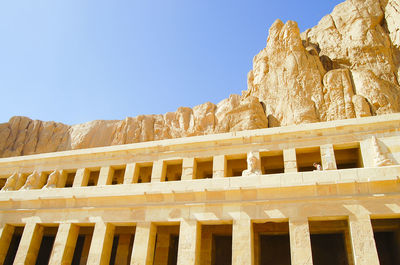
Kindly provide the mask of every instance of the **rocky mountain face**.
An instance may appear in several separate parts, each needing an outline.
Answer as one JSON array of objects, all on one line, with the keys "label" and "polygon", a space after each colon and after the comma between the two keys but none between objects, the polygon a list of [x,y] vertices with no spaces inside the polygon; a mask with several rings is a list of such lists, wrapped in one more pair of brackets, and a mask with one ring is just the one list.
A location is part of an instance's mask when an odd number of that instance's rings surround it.
[{"label": "rocky mountain face", "polygon": [[244,97],[249,96],[258,97],[265,105],[270,127],[294,124],[360,117],[395,112],[400,112],[400,88],[398,83],[400,72],[400,5],[398,0],[348,0],[335,7],[332,13],[322,18],[318,25],[301,33],[295,22],[289,21],[285,24],[278,20],[271,26],[266,47],[253,59],[253,68],[248,75],[248,90],[244,93]]},{"label": "rocky mountain face", "polygon": [[176,111],[160,115],[142,115],[135,117],[112,121],[99,120],[71,126],[54,122],[45,122],[22,117],[12,117],[8,123],[0,124],[0,157],[5,157],[66,150],[113,145],[182,137],[279,126],[378,115],[400,111],[400,87],[398,81],[400,77],[400,4],[398,0],[348,0],[335,7],[332,13],[322,18],[318,25],[301,33],[296,23],[292,21],[285,23],[278,20],[271,26],[266,47],[253,58],[253,68],[248,75],[248,89],[240,95],[232,95],[216,105],[208,102],[193,108],[181,107]]}]

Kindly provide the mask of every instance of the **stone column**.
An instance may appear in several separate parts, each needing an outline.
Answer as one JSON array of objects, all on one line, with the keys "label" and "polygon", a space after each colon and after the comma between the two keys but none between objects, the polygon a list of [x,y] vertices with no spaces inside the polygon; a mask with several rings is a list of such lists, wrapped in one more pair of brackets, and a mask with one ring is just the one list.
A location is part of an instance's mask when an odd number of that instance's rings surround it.
[{"label": "stone column", "polygon": [[313,265],[312,259],[312,255],[311,244],[308,221],[306,218],[301,219],[292,218],[294,219],[289,219],[289,232],[290,238],[291,260],[291,265]]},{"label": "stone column", "polygon": [[64,170],[60,170],[60,174],[59,178],[57,182],[57,188],[64,188],[67,180],[68,173]]},{"label": "stone column", "polygon": [[4,224],[0,229],[0,264],[3,264],[9,248],[13,235],[15,228],[16,227],[6,224]]},{"label": "stone column", "polygon": [[52,265],[67,264],[71,264],[79,232],[79,226],[69,223],[63,223],[59,225],[59,227],[55,239],[52,252],[50,258],[48,265]]},{"label": "stone column", "polygon": [[18,249],[14,260],[14,264],[35,264],[40,247],[41,242],[43,234],[43,227],[36,223],[27,223],[24,228],[24,229]]},{"label": "stone column", "polygon": [[151,178],[151,182],[157,182],[164,181],[165,175],[166,166],[164,166],[164,164],[163,160],[159,160],[154,162],[153,167]]},{"label": "stone column", "polygon": [[130,163],[126,165],[126,167],[125,171],[123,184],[126,184],[137,183],[137,177],[135,180],[134,177],[136,169],[136,163]]},{"label": "stone column", "polygon": [[115,227],[111,224],[102,222],[97,222],[95,226],[92,239],[88,256],[87,264],[109,264],[113,242],[114,232]]},{"label": "stone column", "polygon": [[130,253],[129,252],[130,243],[131,239],[131,234],[120,234],[119,237],[117,249],[115,259],[115,264],[122,265],[128,265],[128,257]]},{"label": "stone column", "polygon": [[236,265],[249,264],[249,265],[254,264],[253,226],[251,220],[248,218],[243,218],[239,219],[235,219],[233,222],[232,241],[232,265]]},{"label": "stone column", "polygon": [[371,223],[369,215],[361,215],[359,216],[349,216],[349,227],[352,246],[353,252],[353,259],[355,265],[380,265],[379,261],[376,247]]},{"label": "stone column", "polygon": [[371,145],[371,141],[372,140],[368,139],[360,142],[360,149],[363,166],[364,167],[374,167],[373,155],[374,153],[373,149]]},{"label": "stone column", "polygon": [[114,173],[114,169],[113,168],[109,166],[104,166],[106,167],[101,167],[99,175],[98,183],[97,186],[108,185],[110,185],[112,182],[112,178]]},{"label": "stone column", "polygon": [[87,186],[87,185],[89,178],[90,171],[88,169],[84,168],[81,168],[77,170],[74,180],[73,185],[73,187],[76,187]]},{"label": "stone column", "polygon": [[181,180],[191,180],[195,178],[194,173],[195,175],[195,159],[193,158],[185,158],[183,159],[182,172],[182,176]]},{"label": "stone column", "polygon": [[145,222],[143,223],[138,223],[136,227],[135,237],[134,242],[131,260],[131,265],[152,265],[153,261],[154,249],[155,245],[156,229],[155,225],[154,225],[149,222]]},{"label": "stone column", "polygon": [[200,251],[201,229],[201,225],[195,220],[189,220],[183,219],[180,224],[179,240],[177,265],[198,265],[200,260]]},{"label": "stone column", "polygon": [[285,149],[283,150],[284,166],[284,171],[285,173],[292,172],[297,172],[297,165],[296,152],[295,148],[290,148],[292,149]]},{"label": "stone column", "polygon": [[218,155],[213,157],[213,178],[222,178],[226,177],[227,166],[227,162],[225,156],[223,155]]},{"label": "stone column", "polygon": [[337,169],[334,151],[333,146],[332,144],[328,144],[320,146],[321,157],[321,161],[323,170],[335,170]]}]

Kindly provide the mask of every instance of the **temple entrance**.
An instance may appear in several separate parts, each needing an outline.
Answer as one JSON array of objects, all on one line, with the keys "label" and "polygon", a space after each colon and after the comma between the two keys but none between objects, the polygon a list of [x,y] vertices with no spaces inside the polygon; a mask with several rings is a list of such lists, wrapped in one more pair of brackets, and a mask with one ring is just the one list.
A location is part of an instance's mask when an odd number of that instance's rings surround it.
[{"label": "temple entrance", "polygon": [[12,265],[14,261],[19,245],[22,235],[24,228],[25,227],[15,227],[14,230],[12,237],[6,256],[3,264],[6,265]]},{"label": "temple entrance", "polygon": [[291,263],[290,245],[289,230],[288,222],[267,222],[263,223],[253,223],[254,239],[254,250],[255,254],[254,257],[256,265],[267,265],[271,264],[278,265],[290,265]]},{"label": "temple entrance", "polygon": [[53,246],[58,229],[58,227],[44,227],[43,234],[43,235],[40,246],[36,261],[36,265],[47,264],[48,264],[53,247]]},{"label": "temple entrance", "polygon": [[232,225],[228,224],[223,224],[219,225],[202,225],[201,231],[201,247],[200,264],[204,265],[208,264],[215,265],[230,265],[232,261]]},{"label": "temple entrance", "polygon": [[316,265],[353,265],[352,259],[351,246],[348,230],[348,224],[347,220],[336,220],[332,221],[309,221],[313,264]]},{"label": "temple entrance", "polygon": [[380,265],[389,265],[400,264],[400,255],[399,251],[400,243],[400,219],[377,219],[375,220],[371,220],[374,233],[375,242],[378,254]]},{"label": "temple entrance", "polygon": [[156,243],[155,242],[154,258],[153,265],[176,265],[177,261],[178,250],[179,234],[179,225],[163,225],[161,226],[157,226]]}]

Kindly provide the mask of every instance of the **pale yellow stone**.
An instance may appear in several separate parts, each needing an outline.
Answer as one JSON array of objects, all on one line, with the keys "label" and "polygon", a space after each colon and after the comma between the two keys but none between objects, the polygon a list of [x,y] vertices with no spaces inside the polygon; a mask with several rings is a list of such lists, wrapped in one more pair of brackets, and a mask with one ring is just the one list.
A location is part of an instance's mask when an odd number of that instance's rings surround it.
[{"label": "pale yellow stone", "polygon": [[56,237],[53,245],[53,249],[49,261],[49,265],[58,265],[71,264],[78,236],[79,231],[79,227],[73,224],[69,223],[63,223],[59,225]]},{"label": "pale yellow stone", "polygon": [[298,218],[300,219],[289,218],[289,229],[290,241],[291,257],[291,261],[292,265],[313,265],[312,258],[311,245],[309,227],[307,218]]},{"label": "pale yellow stone", "polygon": [[86,186],[88,182],[89,176],[90,173],[88,169],[84,168],[79,168],[76,172],[75,179],[74,177],[73,187],[77,187]]},{"label": "pale yellow stone", "polygon": [[349,224],[353,253],[353,257],[355,265],[380,265],[379,261],[376,247],[371,223],[370,219],[368,215],[361,215],[355,216],[351,215],[349,218]]},{"label": "pale yellow stone", "polygon": [[101,167],[99,175],[98,184],[97,184],[98,186],[105,185],[110,185],[112,182],[112,178],[114,173],[114,169],[112,167],[108,166],[104,167]]},{"label": "pale yellow stone", "polygon": [[296,152],[297,151],[293,148],[290,148],[292,149],[285,149],[283,150],[284,166],[285,173],[293,172],[297,172]]},{"label": "pale yellow stone", "polygon": [[224,155],[217,155],[219,156],[214,156],[213,161],[213,178],[221,178],[226,177],[227,167],[227,163],[226,159]]},{"label": "pale yellow stone", "polygon": [[201,225],[195,220],[182,219],[180,223],[179,241],[178,250],[178,256],[177,265],[198,265],[200,261],[200,257]]},{"label": "pale yellow stone", "polygon": [[241,217],[243,218],[233,220],[232,243],[232,265],[250,264],[254,264],[254,245],[252,223],[248,217]]},{"label": "pale yellow stone", "polygon": [[21,239],[14,261],[13,265],[20,265],[24,264],[27,265],[31,264],[35,264],[39,250],[43,234],[43,227],[36,223],[32,223],[30,222],[25,225],[23,233]]},{"label": "pale yellow stone", "polygon": [[151,223],[148,222],[144,223],[138,223],[136,227],[135,237],[132,254],[131,261],[131,265],[149,265],[153,264],[154,252],[155,243],[156,229],[155,225]]},{"label": "pale yellow stone", "polygon": [[102,222],[97,222],[95,225],[87,261],[89,265],[90,264],[109,264],[113,241],[115,227],[111,224]]}]

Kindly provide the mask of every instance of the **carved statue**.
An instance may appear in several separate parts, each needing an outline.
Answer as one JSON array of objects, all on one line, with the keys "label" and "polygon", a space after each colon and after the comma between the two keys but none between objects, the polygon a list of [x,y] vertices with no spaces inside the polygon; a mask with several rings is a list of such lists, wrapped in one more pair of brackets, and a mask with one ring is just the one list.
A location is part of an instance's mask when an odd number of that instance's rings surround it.
[{"label": "carved statue", "polygon": [[374,163],[376,167],[392,165],[394,164],[391,159],[388,159],[382,152],[375,136],[372,136],[371,140],[374,151]]},{"label": "carved statue", "polygon": [[35,189],[39,178],[39,173],[35,170],[33,173],[28,176],[26,181],[24,185],[22,186],[21,190],[26,190]]},{"label": "carved statue", "polygon": [[242,172],[242,176],[259,175],[263,174],[258,166],[259,159],[258,158],[253,152],[251,152],[248,154],[247,161],[247,169]]},{"label": "carved statue", "polygon": [[15,190],[17,182],[21,174],[15,173],[14,174],[7,178],[6,182],[4,186],[1,190],[2,191],[10,191]]},{"label": "carved statue", "polygon": [[57,187],[57,183],[60,175],[60,171],[58,170],[54,170],[48,177],[48,179],[46,185],[43,187],[44,189],[55,188]]}]

